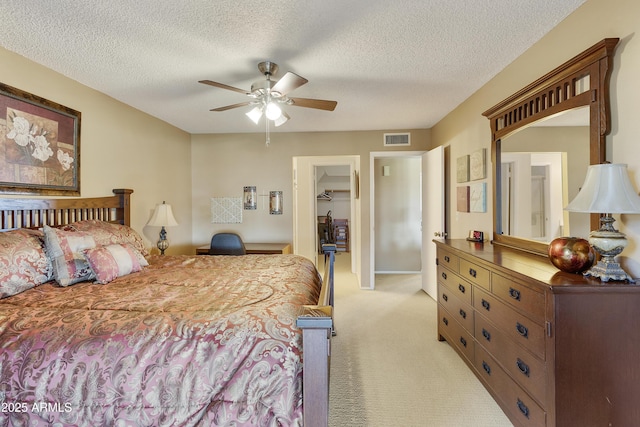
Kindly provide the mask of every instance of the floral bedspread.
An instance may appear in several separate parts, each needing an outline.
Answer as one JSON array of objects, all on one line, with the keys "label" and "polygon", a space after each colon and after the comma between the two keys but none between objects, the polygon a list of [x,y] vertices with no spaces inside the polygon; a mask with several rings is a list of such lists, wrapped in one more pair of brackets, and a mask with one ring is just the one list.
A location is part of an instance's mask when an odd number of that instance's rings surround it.
[{"label": "floral bedspread", "polygon": [[320,278],[311,261],[294,255],[252,255],[239,257],[219,256],[157,256],[149,258],[150,266],[105,285],[84,282],[65,288],[49,283],[0,301],[0,426],[211,426],[294,426],[302,424],[302,337],[295,324],[301,305],[316,303],[320,288]]}]

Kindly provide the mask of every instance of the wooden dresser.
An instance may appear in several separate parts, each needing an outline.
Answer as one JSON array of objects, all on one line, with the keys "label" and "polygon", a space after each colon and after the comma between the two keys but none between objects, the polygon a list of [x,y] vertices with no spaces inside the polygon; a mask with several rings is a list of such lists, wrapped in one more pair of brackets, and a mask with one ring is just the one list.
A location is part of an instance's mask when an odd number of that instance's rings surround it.
[{"label": "wooden dresser", "polygon": [[516,426],[560,426],[564,427],[613,426],[640,426],[640,286],[618,282],[606,284],[598,280],[559,271],[544,257],[486,243],[475,243],[462,240],[437,240],[438,298],[438,339],[448,341],[481,381]]}]

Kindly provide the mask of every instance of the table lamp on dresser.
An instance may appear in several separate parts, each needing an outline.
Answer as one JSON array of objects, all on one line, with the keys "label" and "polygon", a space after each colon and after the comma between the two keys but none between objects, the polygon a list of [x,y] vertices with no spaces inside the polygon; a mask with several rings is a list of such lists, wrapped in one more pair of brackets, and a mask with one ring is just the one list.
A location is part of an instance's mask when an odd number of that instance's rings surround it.
[{"label": "table lamp on dresser", "polygon": [[600,213],[600,229],[590,233],[589,243],[601,257],[591,268],[583,273],[586,276],[596,277],[606,283],[610,280],[636,282],[631,276],[625,272],[615,259],[624,249],[628,244],[625,234],[620,232],[613,227],[614,219],[611,214],[640,214],[640,199],[629,178],[626,164],[613,164],[607,163],[589,166],[584,183],[576,197],[564,209],[571,212]]},{"label": "table lamp on dresser", "polygon": [[149,226],[158,226],[162,227],[159,235],[159,239],[157,243],[157,246],[160,251],[161,255],[164,255],[165,250],[167,250],[169,246],[169,242],[166,237],[167,233],[164,226],[177,226],[178,224],[173,215],[171,205],[167,204],[163,201],[163,203],[156,205],[153,215],[147,224]]}]

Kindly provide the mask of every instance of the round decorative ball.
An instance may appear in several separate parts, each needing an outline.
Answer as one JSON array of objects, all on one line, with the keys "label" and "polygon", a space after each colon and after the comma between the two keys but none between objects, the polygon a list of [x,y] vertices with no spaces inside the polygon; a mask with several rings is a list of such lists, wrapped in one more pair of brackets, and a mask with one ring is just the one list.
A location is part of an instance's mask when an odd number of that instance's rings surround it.
[{"label": "round decorative ball", "polygon": [[588,241],[584,239],[575,237],[560,237],[555,239],[549,244],[548,251],[548,255],[551,262],[560,270],[571,273],[580,273],[588,269],[594,262],[596,258],[596,253],[590,245]]}]

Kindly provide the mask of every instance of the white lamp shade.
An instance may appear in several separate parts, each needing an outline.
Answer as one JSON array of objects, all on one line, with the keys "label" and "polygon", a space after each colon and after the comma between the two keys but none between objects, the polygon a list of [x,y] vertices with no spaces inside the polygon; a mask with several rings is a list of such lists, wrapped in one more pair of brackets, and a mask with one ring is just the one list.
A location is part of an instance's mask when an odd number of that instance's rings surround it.
[{"label": "white lamp shade", "polygon": [[576,197],[564,209],[573,212],[619,214],[640,213],[640,198],[630,182],[626,164],[600,164],[589,166],[583,186]]},{"label": "white lamp shade", "polygon": [[276,120],[280,118],[282,114],[282,110],[281,109],[277,104],[273,102],[269,102],[266,107],[265,112],[266,117],[271,120]]},{"label": "white lamp shade", "polygon": [[284,112],[282,112],[281,116],[273,121],[276,127],[280,126],[288,121],[291,118]]},{"label": "white lamp shade", "polygon": [[256,106],[253,109],[246,113],[247,116],[257,125],[259,121],[262,116],[262,108]]},{"label": "white lamp shade", "polygon": [[167,204],[163,202],[162,204],[157,204],[153,214],[147,225],[152,226],[177,226],[178,224],[173,215],[171,205]]}]

